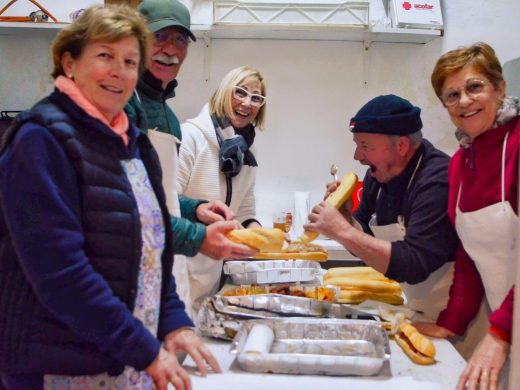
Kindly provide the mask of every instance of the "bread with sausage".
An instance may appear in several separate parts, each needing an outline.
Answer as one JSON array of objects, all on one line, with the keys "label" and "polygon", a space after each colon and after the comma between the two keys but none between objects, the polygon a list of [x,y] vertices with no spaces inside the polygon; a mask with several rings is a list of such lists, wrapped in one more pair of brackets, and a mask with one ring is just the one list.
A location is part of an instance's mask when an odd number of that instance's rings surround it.
[{"label": "bread with sausage", "polygon": [[399,332],[396,333],[395,340],[409,358],[415,363],[423,365],[429,365],[435,363],[435,356],[436,352],[435,347],[431,341],[427,337],[423,335],[412,325],[404,321],[400,326]]}]

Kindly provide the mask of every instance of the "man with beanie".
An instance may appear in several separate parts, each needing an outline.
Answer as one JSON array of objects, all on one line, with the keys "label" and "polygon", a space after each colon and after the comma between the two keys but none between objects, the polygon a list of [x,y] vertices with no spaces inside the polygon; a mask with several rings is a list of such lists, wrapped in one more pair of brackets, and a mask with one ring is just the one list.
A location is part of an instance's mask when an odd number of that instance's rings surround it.
[{"label": "man with beanie", "polygon": [[[174,236],[174,253],[192,257],[199,252],[216,259],[249,257],[257,252],[246,246],[234,243],[226,238],[225,232],[238,227],[238,222],[234,221],[234,214],[225,204],[219,201],[208,202],[188,198],[178,194],[176,188],[177,164],[177,155],[182,137],[179,120],[166,101],[174,97],[177,84],[176,77],[187,55],[190,40],[196,41],[196,37],[190,29],[191,25],[189,9],[177,0],[144,0],[137,8],[143,14],[154,37],[147,69],[140,78],[135,91],[125,109],[130,121],[146,132],[159,155],[163,172],[163,181],[169,209],[172,214],[172,228]],[[175,261],[173,272],[176,279],[178,294],[184,302],[190,302],[187,272],[181,261]],[[187,308],[189,314],[192,308]]]},{"label": "man with beanie", "polygon": [[[317,231],[337,241],[368,265],[401,283],[410,307],[424,314],[423,318],[435,319],[447,302],[449,286],[451,285],[456,237],[447,214],[449,157],[422,138],[420,108],[414,106],[408,101],[392,94],[374,98],[362,107],[349,123],[356,147],[354,158],[362,164],[369,166],[364,179],[362,197],[359,206],[352,216],[345,206],[340,212],[324,201],[314,207],[304,228]],[[339,182],[328,184],[327,194],[336,189]]]}]

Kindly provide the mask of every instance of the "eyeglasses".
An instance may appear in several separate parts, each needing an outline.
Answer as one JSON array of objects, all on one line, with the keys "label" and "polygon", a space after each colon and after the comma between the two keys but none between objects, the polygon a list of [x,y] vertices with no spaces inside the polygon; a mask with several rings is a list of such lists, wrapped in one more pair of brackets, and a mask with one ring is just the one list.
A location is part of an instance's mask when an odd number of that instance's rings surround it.
[{"label": "eyeglasses", "polygon": [[235,86],[233,90],[233,97],[245,103],[248,97],[250,98],[250,104],[255,107],[260,107],[264,105],[266,101],[266,100],[265,96],[258,94],[251,93],[245,89],[239,86]]},{"label": "eyeglasses", "polygon": [[155,44],[160,46],[164,46],[169,42],[173,42],[174,46],[181,50],[186,49],[190,43],[188,35],[183,33],[179,31],[171,30],[161,30],[154,33],[155,38]]},{"label": "eyeglasses", "polygon": [[[469,79],[466,83],[464,90],[465,94],[472,99],[475,99],[481,94],[485,91],[485,87],[490,82],[477,79]],[[442,92],[440,97],[445,106],[453,106],[459,103],[462,96],[462,90],[455,90],[449,89]]]}]

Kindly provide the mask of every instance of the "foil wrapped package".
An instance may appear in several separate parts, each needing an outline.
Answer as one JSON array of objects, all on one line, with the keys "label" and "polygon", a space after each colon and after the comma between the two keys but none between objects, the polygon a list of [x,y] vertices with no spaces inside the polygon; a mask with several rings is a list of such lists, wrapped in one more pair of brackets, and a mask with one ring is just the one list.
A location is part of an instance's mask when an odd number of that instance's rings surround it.
[{"label": "foil wrapped package", "polygon": [[[267,373],[330,375],[359,375],[364,376],[377,375],[385,362],[390,359],[390,349],[387,335],[378,322],[358,320],[323,319],[297,318],[252,320],[243,323],[233,341],[231,351],[236,353],[239,366],[246,371]],[[248,340],[251,335],[255,337],[255,340]]]},{"label": "foil wrapped package", "polygon": [[224,273],[229,275],[232,283],[237,285],[244,284],[288,283],[289,282],[303,282],[312,281],[319,277],[321,269],[320,263],[315,261],[297,260],[270,260],[266,261],[229,261],[224,263],[223,269]]}]

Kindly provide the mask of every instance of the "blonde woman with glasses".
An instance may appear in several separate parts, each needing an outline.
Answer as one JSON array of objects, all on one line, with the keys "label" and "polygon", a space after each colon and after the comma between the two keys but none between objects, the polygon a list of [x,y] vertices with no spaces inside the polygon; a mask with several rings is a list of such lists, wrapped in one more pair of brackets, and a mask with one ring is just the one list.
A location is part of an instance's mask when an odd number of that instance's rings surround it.
[{"label": "blonde woman with glasses", "polygon": [[520,107],[518,98],[505,95],[506,82],[503,78],[501,65],[492,48],[483,42],[445,53],[437,62],[431,78],[434,89],[457,129],[456,134],[461,146],[452,158],[449,170],[450,190],[448,212],[459,238],[459,247],[456,258],[454,279],[446,309],[440,313],[436,324],[422,324],[420,330],[433,336],[444,337],[463,335],[478,312],[484,296],[492,311],[489,320],[489,330],[473,353],[459,381],[457,389],[487,389],[506,388],[512,328],[514,284],[516,264],[516,241],[518,226],[518,161],[519,155]]},{"label": "blonde woman with glasses", "polygon": [[[244,66],[232,70],[225,76],[207,104],[202,109],[197,117],[189,120],[181,126],[183,138],[179,159],[178,190],[184,195],[196,199],[222,200],[231,208],[236,218],[245,228],[258,227],[259,223],[255,218],[256,213],[254,192],[257,162],[253,145],[257,128],[263,128],[266,105],[266,88],[264,78],[257,70]],[[223,262],[218,262],[200,254],[187,260],[192,309],[197,312],[204,298],[216,292],[218,288]]]}]

